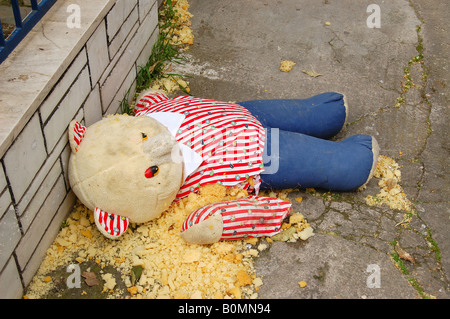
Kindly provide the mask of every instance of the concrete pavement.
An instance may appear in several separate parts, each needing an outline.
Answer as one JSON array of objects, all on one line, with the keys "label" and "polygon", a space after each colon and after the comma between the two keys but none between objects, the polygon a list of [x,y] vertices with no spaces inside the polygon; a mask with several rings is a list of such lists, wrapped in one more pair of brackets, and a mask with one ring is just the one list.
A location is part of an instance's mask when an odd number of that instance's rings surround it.
[{"label": "concrete pavement", "polygon": [[[294,203],[294,210],[301,212],[315,229],[316,235],[303,242],[292,243],[276,242],[256,261],[257,272],[264,277],[264,284],[258,294],[260,298],[449,298],[450,251],[449,166],[449,132],[448,128],[450,39],[446,21],[450,14],[449,6],[442,1],[379,1],[381,28],[368,28],[367,19],[373,12],[367,7],[375,1],[328,0],[322,1],[290,0],[256,0],[252,1],[190,0],[195,44],[185,54],[188,63],[176,70],[190,76],[191,95],[227,101],[238,101],[266,98],[304,98],[326,91],[338,91],[346,95],[350,110],[347,127],[338,135],[337,140],[359,133],[376,136],[381,148],[381,154],[395,158],[401,166],[402,178],[401,184],[409,200],[414,203],[413,217],[406,223],[400,224],[405,212],[384,206],[371,208],[363,199],[380,191],[375,178],[364,191],[326,196],[320,191],[312,194],[300,189],[290,194],[291,199],[302,195],[302,203]],[[393,260],[395,242],[414,257],[415,263],[405,260],[398,264]],[[296,64],[290,73],[279,72],[280,60],[293,60]],[[315,71],[323,75],[311,78],[301,70]],[[299,288],[298,281],[308,282],[306,288]]]}]

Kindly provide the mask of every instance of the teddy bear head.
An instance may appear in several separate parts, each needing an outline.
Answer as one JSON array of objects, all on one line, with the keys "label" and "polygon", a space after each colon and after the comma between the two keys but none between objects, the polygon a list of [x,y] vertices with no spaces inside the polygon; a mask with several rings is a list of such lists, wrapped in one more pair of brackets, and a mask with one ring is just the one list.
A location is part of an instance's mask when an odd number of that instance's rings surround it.
[{"label": "teddy bear head", "polygon": [[106,117],[87,128],[75,121],[69,125],[69,140],[72,151],[69,161],[69,182],[78,199],[89,209],[107,212],[113,216],[119,216],[135,223],[143,223],[156,218],[170,206],[181,186],[183,177],[183,164],[181,160],[179,147],[175,140],[166,127],[154,119],[146,116],[136,117],[125,115],[116,115]]}]

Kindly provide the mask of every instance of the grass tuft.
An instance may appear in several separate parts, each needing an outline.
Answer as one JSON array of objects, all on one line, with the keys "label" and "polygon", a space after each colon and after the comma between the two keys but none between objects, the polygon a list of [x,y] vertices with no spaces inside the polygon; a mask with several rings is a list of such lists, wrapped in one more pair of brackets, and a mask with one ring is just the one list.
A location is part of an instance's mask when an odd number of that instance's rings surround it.
[{"label": "grass tuft", "polygon": [[[141,92],[151,87],[157,82],[162,79],[170,79],[174,81],[185,94],[190,94],[184,80],[186,77],[180,74],[174,73],[167,73],[166,66],[170,63],[183,64],[185,59],[179,55],[184,44],[178,44],[171,41],[179,25],[179,15],[171,0],[166,0],[159,12],[159,32],[157,40],[152,49],[152,52],[146,64],[138,67],[138,71],[136,79],[136,93],[135,97]],[[123,114],[134,115],[134,109],[130,104],[130,88],[120,103],[120,112]]]}]

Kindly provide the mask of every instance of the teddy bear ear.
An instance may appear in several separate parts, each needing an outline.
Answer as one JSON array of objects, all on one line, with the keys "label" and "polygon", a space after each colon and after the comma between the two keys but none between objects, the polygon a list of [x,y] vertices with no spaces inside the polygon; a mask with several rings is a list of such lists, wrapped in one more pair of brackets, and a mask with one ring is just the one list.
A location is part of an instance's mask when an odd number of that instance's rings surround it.
[{"label": "teddy bear ear", "polygon": [[123,217],[119,215],[106,212],[97,207],[96,207],[94,211],[94,217],[95,223],[101,233],[105,236],[110,239],[117,239],[124,233],[125,233],[130,223],[128,217]]},{"label": "teddy bear ear", "polygon": [[78,122],[76,121],[72,121],[69,126],[69,143],[72,150],[72,152],[77,152],[79,146],[84,137],[85,131],[86,131],[86,127]]}]

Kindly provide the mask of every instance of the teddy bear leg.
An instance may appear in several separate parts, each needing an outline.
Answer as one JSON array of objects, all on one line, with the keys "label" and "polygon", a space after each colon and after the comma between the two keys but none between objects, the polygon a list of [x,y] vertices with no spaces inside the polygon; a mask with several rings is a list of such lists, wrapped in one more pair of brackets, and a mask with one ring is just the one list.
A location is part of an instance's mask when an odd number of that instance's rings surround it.
[{"label": "teddy bear leg", "polygon": [[162,101],[167,100],[169,99],[164,91],[161,90],[151,89],[152,88],[145,90],[139,94],[139,95],[136,99],[136,103],[134,107],[135,112],[138,112],[150,107],[154,104],[158,103]]},{"label": "teddy bear leg", "polygon": [[269,174],[261,173],[261,189],[276,189],[302,187],[300,188],[321,188],[334,191],[352,191],[366,184],[372,176],[376,167],[379,151],[377,141],[370,135],[354,135],[340,142],[324,140],[298,133],[279,131],[279,138],[274,138],[272,134],[268,134],[265,147],[269,154],[273,149],[278,150],[268,156],[264,153],[264,164]]},{"label": "teddy bear leg", "polygon": [[331,138],[340,132],[347,118],[348,110],[344,95],[336,92],[327,92],[305,99],[280,99],[258,100],[239,102],[238,104],[246,108],[254,116],[259,120],[264,127],[278,128],[282,130],[306,134],[312,136],[325,139]]}]

